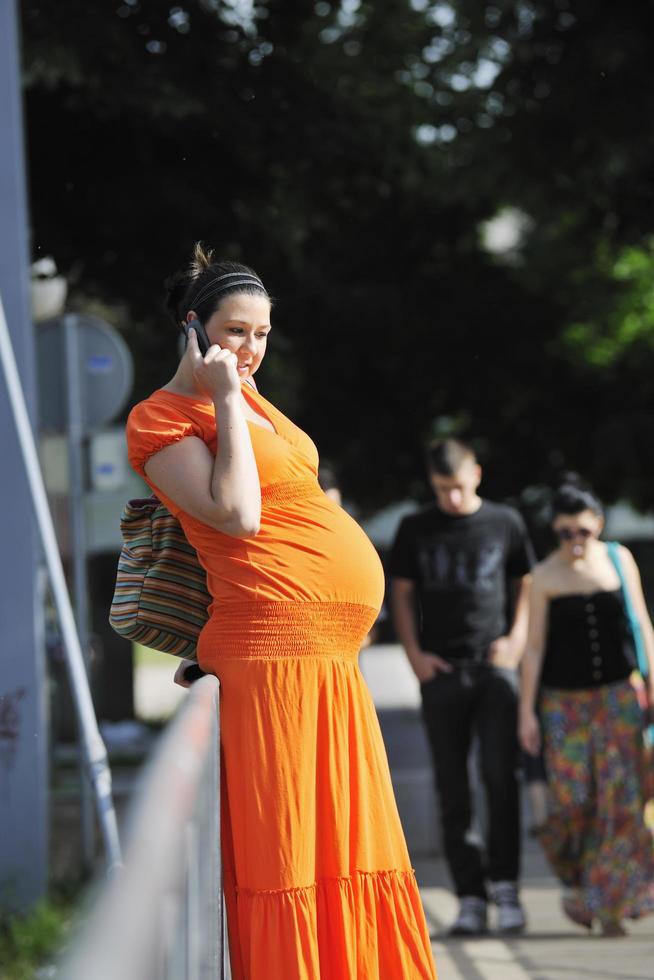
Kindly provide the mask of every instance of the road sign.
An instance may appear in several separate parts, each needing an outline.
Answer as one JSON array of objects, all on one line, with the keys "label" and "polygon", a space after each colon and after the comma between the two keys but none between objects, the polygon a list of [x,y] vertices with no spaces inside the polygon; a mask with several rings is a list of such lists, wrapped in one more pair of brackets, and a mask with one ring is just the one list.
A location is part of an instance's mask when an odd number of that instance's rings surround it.
[{"label": "road sign", "polygon": [[39,413],[41,430],[54,431],[66,431],[69,427],[69,380],[67,369],[71,354],[67,347],[71,340],[74,347],[72,363],[77,365],[77,377],[73,380],[79,390],[79,421],[83,435],[88,434],[114,419],[124,407],[131,392],[133,379],[133,366],[131,354],[124,340],[115,329],[99,318],[87,315],[67,314],[44,322],[37,327],[37,354],[39,381]]}]

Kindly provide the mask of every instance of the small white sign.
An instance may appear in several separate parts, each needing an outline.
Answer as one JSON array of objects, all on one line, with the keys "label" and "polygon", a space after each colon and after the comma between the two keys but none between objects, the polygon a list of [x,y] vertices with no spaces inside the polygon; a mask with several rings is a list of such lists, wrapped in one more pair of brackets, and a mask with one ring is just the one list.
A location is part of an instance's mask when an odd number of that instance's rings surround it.
[{"label": "small white sign", "polygon": [[125,486],[128,476],[128,467],[127,450],[124,429],[116,428],[97,432],[90,439],[90,457],[91,485],[93,490],[104,491],[111,491],[120,489]]}]

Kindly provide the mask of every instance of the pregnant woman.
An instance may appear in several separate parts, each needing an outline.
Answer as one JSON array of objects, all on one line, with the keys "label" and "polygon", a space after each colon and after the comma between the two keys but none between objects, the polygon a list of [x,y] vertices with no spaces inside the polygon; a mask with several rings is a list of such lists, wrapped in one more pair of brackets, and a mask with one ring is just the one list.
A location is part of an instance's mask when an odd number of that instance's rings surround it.
[{"label": "pregnant woman", "polygon": [[358,651],[380,608],[383,590],[382,567],[362,529],[317,485],[318,452],[310,438],[256,391],[250,381],[264,357],[270,326],[271,299],[258,276],[245,266],[215,261],[196,245],[194,264],[173,282],[168,302],[178,328],[202,322],[211,345],[203,357],[194,330],[172,381],[132,409],[127,427],[130,462],[179,520],[205,568],[212,604],[197,650],[200,666],[220,679],[223,768],[223,859],[232,970],[235,980],[427,980],[436,977],[423,911],[394,801],[386,757],[374,708],[357,666]]}]

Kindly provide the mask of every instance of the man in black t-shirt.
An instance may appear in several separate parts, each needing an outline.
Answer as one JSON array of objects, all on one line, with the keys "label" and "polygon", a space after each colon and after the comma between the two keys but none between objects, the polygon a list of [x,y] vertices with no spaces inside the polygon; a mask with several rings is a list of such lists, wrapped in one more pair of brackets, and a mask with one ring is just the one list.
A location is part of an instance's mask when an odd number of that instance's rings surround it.
[{"label": "man in black t-shirt", "polygon": [[[516,510],[481,499],[477,492],[482,474],[472,449],[455,439],[436,442],[428,449],[428,472],[437,503],[403,519],[394,543],[390,561],[392,607],[397,633],[421,685],[422,713],[431,747],[440,802],[445,853],[460,902],[459,914],[450,931],[455,936],[486,932],[488,894],[498,907],[498,929],[504,933],[521,932],[526,924],[517,889],[520,853],[517,721],[517,668],[526,640],[529,576],[534,557],[524,523]],[[468,759],[473,733],[479,738],[482,777],[488,800],[488,834],[485,866],[479,849],[469,838],[471,815]]]}]

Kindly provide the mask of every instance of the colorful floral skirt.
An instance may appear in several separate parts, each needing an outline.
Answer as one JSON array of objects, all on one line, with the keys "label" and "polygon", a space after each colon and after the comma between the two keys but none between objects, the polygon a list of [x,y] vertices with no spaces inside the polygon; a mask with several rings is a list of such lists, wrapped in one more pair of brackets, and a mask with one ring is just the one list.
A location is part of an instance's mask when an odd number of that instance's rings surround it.
[{"label": "colorful floral skirt", "polygon": [[581,907],[592,917],[611,919],[636,918],[654,912],[654,849],[652,836],[645,823],[642,790],[642,712],[631,683],[627,680],[597,688],[571,691],[547,689],[542,693],[541,706],[545,758],[552,801],[551,812],[540,834],[541,842],[554,871],[564,885],[578,890]]}]

